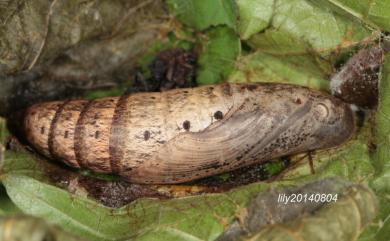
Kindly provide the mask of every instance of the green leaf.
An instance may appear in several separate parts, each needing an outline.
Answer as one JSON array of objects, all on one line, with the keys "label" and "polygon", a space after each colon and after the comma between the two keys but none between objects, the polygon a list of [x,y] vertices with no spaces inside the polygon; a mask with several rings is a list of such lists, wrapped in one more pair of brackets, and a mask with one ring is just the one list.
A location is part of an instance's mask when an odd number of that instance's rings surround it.
[{"label": "green leaf", "polygon": [[354,17],[369,25],[374,28],[389,31],[390,29],[390,2],[386,0],[361,0],[357,1],[353,0],[322,0],[323,3],[328,3],[335,9],[341,10],[345,15],[349,15]]},{"label": "green leaf", "polygon": [[378,189],[385,190],[390,192],[390,176],[386,174],[390,174],[390,149],[388,148],[390,145],[390,54],[387,54],[385,60],[385,64],[383,68],[379,91],[379,104],[375,119],[376,123],[376,127],[375,136],[377,148],[373,156],[375,163],[377,177],[375,182],[373,183]]},{"label": "green leaf", "polygon": [[218,27],[210,30],[205,33],[205,38],[201,44],[202,46],[202,51],[199,55],[198,62],[198,66],[196,78],[198,84],[211,84],[220,82],[225,80],[228,75],[233,71],[235,61],[241,50],[239,38],[234,31],[226,27]]},{"label": "green leaf", "polygon": [[[264,52],[278,54],[304,54],[310,51],[325,56],[334,51],[352,46],[376,37],[378,37],[362,24],[334,11],[329,7],[317,3],[313,1],[301,0],[281,0],[275,2],[272,10],[266,5],[263,10],[263,18],[268,18],[269,11],[272,11],[272,18],[270,23],[266,29],[262,29],[262,32],[255,34],[248,40],[248,44],[255,49],[260,49]],[[250,8],[253,4],[249,1],[237,2],[240,3],[239,8],[242,9]],[[245,19],[256,19],[254,14],[250,16],[245,16]],[[261,20],[258,24],[263,26],[264,24]]]},{"label": "green leaf", "polygon": [[245,40],[252,36],[254,34],[259,32],[268,27],[271,22],[272,17],[274,8],[274,0],[252,1],[254,0],[237,0],[237,4],[239,7],[239,13],[240,19],[239,26],[239,30],[241,38]]},{"label": "green leaf", "polygon": [[286,56],[283,58],[260,52],[255,52],[255,53],[239,58],[236,63],[236,67],[228,79],[229,82],[237,83],[248,82],[262,82],[287,83],[310,87],[316,89],[328,90],[329,86],[329,81],[326,79],[330,72],[331,67],[329,63],[309,55],[303,56]]},{"label": "green leaf", "polygon": [[6,192],[4,186],[0,184],[0,216],[3,215],[10,215],[17,214],[21,213],[20,209],[11,201]]},{"label": "green leaf", "polygon": [[[271,185],[264,183],[257,183],[237,188],[225,193],[195,196],[168,200],[146,199],[141,199],[121,208],[115,209],[105,207],[92,200],[78,194],[72,194],[53,185],[45,177],[44,172],[39,160],[33,159],[29,155],[9,152],[6,164],[6,171],[1,177],[9,195],[15,204],[26,213],[34,216],[41,217],[50,222],[58,225],[66,231],[93,240],[128,240],[132,239],[147,240],[214,240],[224,231],[226,226],[239,217],[241,212],[246,209],[247,202]],[[295,186],[305,182],[310,179],[318,178],[318,175],[305,179],[298,179],[292,181],[287,178],[273,183],[272,187]],[[330,159],[328,164],[336,161]]]},{"label": "green leaf", "polygon": [[265,184],[252,185],[236,189],[230,192],[218,194],[204,195],[160,201],[156,199],[141,199],[121,208],[115,209],[106,207],[84,196],[77,194],[72,194],[52,184],[45,175],[45,171],[40,160],[35,159],[27,153],[15,153],[7,150],[7,156],[1,179],[12,201],[25,213],[42,218],[58,225],[66,231],[94,240],[127,240],[152,230],[164,229],[196,237],[203,240],[212,240],[224,231],[224,225],[234,218],[235,213],[257,192],[265,188]]},{"label": "green leaf", "polygon": [[168,0],[167,3],[171,13],[176,16],[177,19],[183,23],[197,30],[204,30],[212,26],[223,25],[229,26],[230,28],[235,29],[237,16],[235,2],[234,0],[212,0],[214,1],[206,0]]},{"label": "green leaf", "polygon": [[375,119],[376,130],[374,131],[376,148],[372,157],[375,168],[375,175],[370,184],[377,194],[380,202],[380,213],[376,225],[372,227],[365,232],[360,240],[372,240],[383,241],[388,240],[390,229],[390,153],[389,149],[390,143],[390,54],[387,54],[383,68],[379,91],[379,104]]}]

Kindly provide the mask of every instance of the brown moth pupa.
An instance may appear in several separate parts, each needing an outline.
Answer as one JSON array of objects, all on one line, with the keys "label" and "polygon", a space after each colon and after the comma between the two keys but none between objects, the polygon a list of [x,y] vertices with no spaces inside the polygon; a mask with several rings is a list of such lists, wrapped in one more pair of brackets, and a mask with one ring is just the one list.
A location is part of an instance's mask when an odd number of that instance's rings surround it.
[{"label": "brown moth pupa", "polygon": [[27,139],[39,152],[50,158],[64,162],[73,167],[81,167],[102,173],[117,173],[133,183],[180,183],[224,172],[287,155],[337,146],[349,139],[354,130],[354,117],[349,105],[330,95],[303,87],[284,84],[263,84],[225,84],[183,89],[176,89],[164,92],[143,93],[98,99],[90,101],[80,100],[50,102],[34,105],[27,110],[24,122],[24,128]]}]

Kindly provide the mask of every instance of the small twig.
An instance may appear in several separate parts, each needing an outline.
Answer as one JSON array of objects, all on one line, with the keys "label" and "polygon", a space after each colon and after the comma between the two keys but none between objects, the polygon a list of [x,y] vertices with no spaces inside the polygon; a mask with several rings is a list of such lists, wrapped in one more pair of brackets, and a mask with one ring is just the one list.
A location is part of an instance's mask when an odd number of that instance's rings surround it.
[{"label": "small twig", "polygon": [[81,90],[90,90],[104,88],[110,88],[118,86],[118,84],[114,82],[111,82],[107,81],[107,82],[99,84],[93,83],[86,84],[82,86],[71,84],[65,84],[65,86],[71,88]]},{"label": "small twig", "polygon": [[43,49],[46,44],[46,40],[49,32],[50,22],[51,17],[53,13],[53,9],[55,4],[57,1],[58,0],[53,0],[50,5],[49,7],[49,11],[46,17],[46,28],[44,36],[40,47],[38,51],[38,52],[35,57],[31,63],[28,68],[28,70],[31,70],[34,66],[38,60],[42,53]]},{"label": "small twig", "polygon": [[0,142],[0,173],[1,171],[1,170],[4,164],[4,158],[5,148]]},{"label": "small twig", "polygon": [[315,174],[314,163],[313,164],[312,152],[308,152],[308,156],[310,168],[311,174]]}]

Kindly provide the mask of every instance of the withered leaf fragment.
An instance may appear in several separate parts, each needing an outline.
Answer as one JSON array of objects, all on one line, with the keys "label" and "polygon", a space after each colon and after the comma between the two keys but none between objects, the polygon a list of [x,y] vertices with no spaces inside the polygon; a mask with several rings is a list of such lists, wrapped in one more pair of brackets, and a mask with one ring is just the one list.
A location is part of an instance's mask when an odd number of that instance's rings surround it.
[{"label": "withered leaf fragment", "polygon": [[333,95],[340,98],[348,103],[355,104],[358,106],[366,108],[372,108],[376,106],[378,102],[378,78],[380,70],[384,60],[384,50],[379,46],[363,49],[362,49],[356,54],[348,60],[346,64],[331,78],[331,90]]},{"label": "withered leaf fragment", "polygon": [[[337,240],[340,241],[351,241],[356,240],[363,228],[372,221],[378,211],[378,203],[374,194],[369,188],[362,185],[354,184],[343,180],[339,178],[328,178],[312,182],[297,188],[278,190],[271,190],[261,193],[252,200],[243,216],[237,221],[232,224],[218,239],[219,241],[242,240],[254,240],[258,241],[262,240],[285,241],[310,241],[314,240],[329,241]],[[279,194],[291,195],[292,193],[299,194],[337,194],[337,201],[325,202],[312,202],[308,201],[304,202],[286,203],[278,202],[278,198]]]},{"label": "withered leaf fragment", "polygon": [[47,223],[41,219],[29,216],[23,215],[16,215],[18,216],[0,217],[0,241],[86,241],[86,240],[65,232],[54,226]]}]

